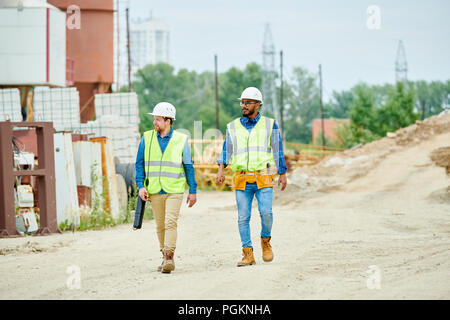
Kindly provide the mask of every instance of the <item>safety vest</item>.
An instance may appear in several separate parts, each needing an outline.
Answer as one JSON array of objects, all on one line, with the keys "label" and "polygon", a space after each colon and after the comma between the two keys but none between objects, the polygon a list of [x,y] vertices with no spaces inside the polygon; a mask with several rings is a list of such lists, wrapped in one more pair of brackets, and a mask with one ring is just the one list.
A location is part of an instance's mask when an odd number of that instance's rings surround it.
[{"label": "safety vest", "polygon": [[163,188],[166,193],[184,193],[186,180],[182,159],[183,150],[187,139],[186,135],[174,131],[164,152],[162,153],[155,130],[151,130],[144,133],[145,151],[144,157],[145,165],[145,175],[144,184],[148,193],[153,194],[158,194]]},{"label": "safety vest", "polygon": [[270,140],[273,128],[274,120],[263,116],[261,116],[254,128],[249,131],[242,125],[239,118],[232,121],[227,126],[232,142],[233,148],[231,169],[234,171],[255,171],[264,170],[275,165],[274,157],[273,157]]}]

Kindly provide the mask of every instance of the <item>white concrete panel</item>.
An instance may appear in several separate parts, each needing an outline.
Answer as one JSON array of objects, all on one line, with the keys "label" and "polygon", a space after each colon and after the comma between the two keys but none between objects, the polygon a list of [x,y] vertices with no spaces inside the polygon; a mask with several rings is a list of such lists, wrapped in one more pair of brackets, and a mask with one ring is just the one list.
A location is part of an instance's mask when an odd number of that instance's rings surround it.
[{"label": "white concrete panel", "polygon": [[50,56],[49,57],[50,65],[49,72],[50,82],[55,85],[62,86],[62,87],[66,85],[66,27],[65,29],[66,21],[66,15],[64,12],[57,10],[50,10],[49,41]]},{"label": "white concrete panel", "polygon": [[[47,15],[46,8],[25,8],[21,12],[14,8],[0,8],[0,71],[0,84],[15,85],[33,85],[46,84],[47,76]],[[57,86],[65,86],[66,69],[65,30],[65,13],[53,7],[49,12],[49,84]]]},{"label": "white concrete panel", "polygon": [[72,144],[72,138],[70,133],[56,133],[54,136],[55,162],[55,173],[56,195],[57,217],[57,221],[58,225],[63,222],[68,221],[73,221],[78,227],[80,222],[78,199],[73,153]]}]

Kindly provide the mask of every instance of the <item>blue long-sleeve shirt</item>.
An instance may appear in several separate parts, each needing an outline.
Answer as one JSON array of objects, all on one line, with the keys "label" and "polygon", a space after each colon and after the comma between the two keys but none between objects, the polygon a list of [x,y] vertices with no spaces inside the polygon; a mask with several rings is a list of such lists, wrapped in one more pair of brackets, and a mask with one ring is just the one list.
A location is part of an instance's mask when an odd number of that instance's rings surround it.
[{"label": "blue long-sleeve shirt", "polygon": [[[191,154],[189,144],[187,140],[182,153],[182,161],[186,176],[186,179],[189,186],[189,194],[196,194],[197,187],[197,183],[195,179],[195,171],[193,166]],[[136,183],[139,189],[144,187],[145,171],[144,165],[145,163],[144,157],[145,147],[145,141],[143,136],[140,142],[137,154],[135,166],[136,170]],[[159,132],[157,132],[157,138],[162,152],[164,152],[172,136],[173,132],[173,128],[172,127],[168,135],[161,137]],[[158,194],[165,194],[166,192],[162,189]]]},{"label": "blue long-sleeve shirt", "polygon": [[[274,120],[273,128],[270,141],[273,155],[278,170],[278,174],[285,173],[287,170],[285,162],[283,148],[280,131],[278,125]],[[231,139],[230,134],[227,130],[222,152],[221,157],[217,161],[218,164],[224,164],[225,168],[228,164],[233,151],[233,148]],[[256,117],[252,119],[245,117],[241,117],[240,120],[241,124],[250,132],[254,128],[258,121],[262,116],[258,113]]]}]

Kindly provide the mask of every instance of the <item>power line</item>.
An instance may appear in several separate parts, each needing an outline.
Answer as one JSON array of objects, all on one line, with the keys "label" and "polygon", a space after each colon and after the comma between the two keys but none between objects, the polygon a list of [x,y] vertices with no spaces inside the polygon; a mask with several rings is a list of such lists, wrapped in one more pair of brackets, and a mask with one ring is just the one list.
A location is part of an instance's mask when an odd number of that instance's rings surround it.
[{"label": "power line", "polygon": [[281,49],[280,54],[280,122],[282,139],[283,143],[285,141],[284,138],[284,105],[283,96],[284,92],[283,81],[283,52]]},{"label": "power line", "polygon": [[264,104],[263,113],[268,112],[272,112],[277,122],[280,123],[279,111],[276,105],[276,97],[275,74],[276,76],[275,67],[275,48],[271,31],[270,24],[266,24],[265,29],[263,45],[262,52],[263,57],[262,74],[262,90],[264,98]]},{"label": "power line", "polygon": [[216,107],[216,129],[219,130],[219,100],[218,91],[219,87],[218,82],[218,60],[217,55],[214,56],[215,68],[215,89]]},{"label": "power line", "polygon": [[396,82],[400,82],[404,84],[405,89],[406,89],[407,83],[407,73],[408,69],[405,50],[402,40],[399,40],[397,51],[395,66],[395,72]]},{"label": "power line", "polygon": [[322,133],[321,131],[322,137],[322,146],[324,149],[325,145],[324,126],[324,114],[323,110],[322,93],[322,75],[321,64],[319,64],[319,96],[320,100],[321,118],[321,125]]},{"label": "power line", "polygon": [[130,40],[129,35],[130,37],[129,30],[129,8],[126,8],[126,17],[127,35],[127,45],[128,63],[128,91],[130,92],[132,91],[131,86],[131,71],[130,52]]}]

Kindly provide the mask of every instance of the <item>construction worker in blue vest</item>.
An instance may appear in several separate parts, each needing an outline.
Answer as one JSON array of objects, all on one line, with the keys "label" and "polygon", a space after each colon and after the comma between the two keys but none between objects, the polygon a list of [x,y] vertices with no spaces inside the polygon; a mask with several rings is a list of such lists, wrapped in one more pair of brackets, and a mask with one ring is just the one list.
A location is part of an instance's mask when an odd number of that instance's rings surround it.
[{"label": "construction worker in blue vest", "polygon": [[156,269],[164,273],[170,273],[175,269],[174,254],[176,248],[177,232],[177,223],[185,189],[186,181],[189,186],[189,194],[186,201],[191,208],[196,202],[196,192],[197,184],[187,135],[174,131],[172,126],[176,115],[176,108],[168,102],[160,102],[154,108],[152,113],[153,117],[154,130],[144,131],[138,150],[136,161],[136,181],[141,199],[145,201],[149,198],[156,223],[156,230],[163,258],[162,264]]},{"label": "construction worker in blue vest", "polygon": [[238,267],[256,264],[253,252],[253,248],[250,235],[250,219],[253,199],[256,195],[261,221],[261,237],[262,257],[265,262],[273,261],[274,254],[270,243],[273,218],[272,209],[274,174],[279,173],[278,186],[285,190],[287,182],[286,173],[287,169],[285,162],[280,131],[274,119],[260,115],[259,110],[263,102],[261,91],[254,87],[244,89],[239,99],[242,110],[242,117],[236,119],[227,124],[226,136],[221,156],[217,162],[219,166],[216,181],[219,186],[225,181],[223,170],[231,161],[231,168],[234,173],[233,182],[238,211],[238,227],[242,244],[243,259],[237,263]]}]

